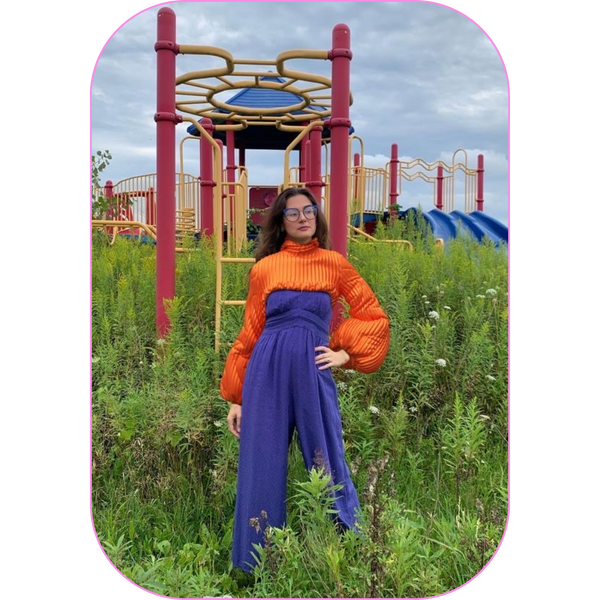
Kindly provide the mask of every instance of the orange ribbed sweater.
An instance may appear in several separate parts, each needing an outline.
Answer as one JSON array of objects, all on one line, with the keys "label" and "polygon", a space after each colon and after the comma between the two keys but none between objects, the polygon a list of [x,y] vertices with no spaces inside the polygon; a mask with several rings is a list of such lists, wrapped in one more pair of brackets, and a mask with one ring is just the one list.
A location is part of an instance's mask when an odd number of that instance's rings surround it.
[{"label": "orange ribbed sweater", "polygon": [[329,293],[333,305],[342,295],[348,303],[350,316],[341,322],[331,336],[329,347],[336,351],[344,349],[351,359],[342,367],[368,373],[376,371],[384,361],[389,347],[389,321],[372,290],[347,259],[337,252],[320,248],[316,238],[307,244],[300,244],[287,238],[278,253],[267,256],[255,264],[250,273],[249,291],[246,303],[243,327],[227,358],[220,386],[220,393],[227,401],[241,405],[243,383],[247,366],[254,347],[264,328],[266,319],[266,301],[269,294],[277,290],[320,291]]}]

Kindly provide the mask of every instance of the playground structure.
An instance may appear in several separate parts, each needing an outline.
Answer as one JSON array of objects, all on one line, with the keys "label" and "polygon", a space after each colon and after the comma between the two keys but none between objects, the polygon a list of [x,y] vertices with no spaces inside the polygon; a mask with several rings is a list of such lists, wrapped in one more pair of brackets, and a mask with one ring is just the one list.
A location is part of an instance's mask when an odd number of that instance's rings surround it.
[{"label": "playground structure", "polygon": [[[354,133],[348,113],[352,100],[349,84],[351,54],[349,27],[340,23],[333,28],[331,50],[291,50],[279,54],[275,60],[236,59],[224,49],[207,46],[177,45],[174,11],[164,7],[158,12],[157,67],[157,173],[131,178],[97,191],[112,202],[105,219],[92,222],[93,226],[102,227],[113,237],[124,234],[157,243],[156,320],[158,333],[162,338],[170,328],[163,301],[175,297],[175,253],[187,251],[185,237],[214,234],[217,264],[216,330],[215,347],[218,352],[222,307],[244,305],[245,301],[222,298],[223,267],[230,263],[253,263],[255,259],[238,256],[247,235],[248,209],[265,210],[280,190],[288,186],[301,186],[310,189],[323,210],[329,224],[333,249],[346,256],[347,240],[362,236],[375,240],[369,235],[378,220],[394,217],[386,207],[395,205],[402,192],[402,181],[422,180],[432,185],[434,210],[423,214],[440,243],[456,234],[457,220],[461,220],[481,239],[485,234],[495,241],[508,239],[504,226],[483,213],[483,155],[479,155],[476,169],[469,169],[465,150],[456,150],[450,165],[439,161],[430,164],[418,158],[408,162],[398,160],[398,144],[392,144],[390,161],[382,168],[365,167],[363,140]],[[264,148],[285,150],[281,186],[248,186],[248,174],[245,165],[245,151]],[[221,67],[175,75],[176,56],[180,54],[216,57],[224,62]],[[331,61],[331,77],[290,70],[286,62],[298,59]],[[200,144],[200,177],[184,173],[183,149],[188,142]],[[464,212],[454,210],[456,173],[464,174]],[[180,169],[176,172],[176,125],[183,122],[190,124],[179,146]],[[240,90],[224,102],[217,95]],[[411,248],[410,241],[389,240],[402,247]],[[298,155],[298,166],[289,166],[293,151]],[[338,305],[331,323],[334,327],[341,311]],[[354,142],[360,143],[360,152],[351,155]],[[462,151],[465,162],[455,160]],[[234,162],[237,148],[239,166]],[[259,215],[251,216],[256,225]]]}]

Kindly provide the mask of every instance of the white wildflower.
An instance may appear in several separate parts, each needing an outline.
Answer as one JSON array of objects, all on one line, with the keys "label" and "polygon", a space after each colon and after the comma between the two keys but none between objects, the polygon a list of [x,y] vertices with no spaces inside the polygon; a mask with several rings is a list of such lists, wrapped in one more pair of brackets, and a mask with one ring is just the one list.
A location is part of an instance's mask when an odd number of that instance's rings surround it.
[{"label": "white wildflower", "polygon": [[222,427],[223,423],[222,421],[214,421],[213,423],[215,427],[219,428]]},{"label": "white wildflower", "polygon": [[434,319],[434,320],[438,320],[439,318],[439,313],[438,313],[435,311],[431,311],[428,313],[428,317]]},{"label": "white wildflower", "polygon": [[151,368],[156,368],[156,366],[157,366],[155,362],[154,361],[151,365]]},{"label": "white wildflower", "polygon": [[427,297],[427,295],[423,295],[422,298],[422,299],[426,299]]},{"label": "white wildflower", "polygon": [[415,406],[411,406],[409,407],[409,411],[412,411],[410,412],[416,413],[417,411],[417,407]]},{"label": "white wildflower", "polygon": [[430,301],[425,301],[425,304],[428,305],[430,304]]},{"label": "white wildflower", "polygon": [[479,293],[476,297],[476,298],[485,299],[485,296],[480,294]]},{"label": "white wildflower", "polygon": [[343,391],[345,391],[347,388],[347,384],[344,382],[338,382],[337,385],[338,390]]},{"label": "white wildflower", "polygon": [[143,366],[144,362],[143,361],[139,361],[139,365],[142,366]]},{"label": "white wildflower", "polygon": [[375,406],[371,405],[370,404],[369,409],[372,414],[378,414],[380,413],[380,409]]},{"label": "white wildflower", "polygon": [[347,373],[353,375],[357,372],[356,371],[351,369],[347,369],[346,372]]},{"label": "white wildflower", "polygon": [[444,359],[440,358],[435,360],[435,364],[438,366],[442,367],[446,367],[447,365],[447,361]]},{"label": "white wildflower", "polygon": [[93,365],[94,364],[97,363],[101,360],[100,359],[99,357],[92,357],[91,361]]},{"label": "white wildflower", "polygon": [[439,293],[440,296],[444,295],[445,291],[444,293],[444,290],[440,290]]},{"label": "white wildflower", "polygon": [[495,289],[491,288],[486,290],[486,294],[490,295],[491,296],[495,296],[497,295],[497,291]]},{"label": "white wildflower", "polygon": [[494,376],[490,375],[486,375],[486,378],[491,381],[495,381],[497,379]]},{"label": "white wildflower", "polygon": [[157,344],[161,346],[165,344],[166,342],[165,338],[161,338],[157,340]]},{"label": "white wildflower", "polygon": [[452,310],[450,306],[444,306],[444,309],[448,310]]}]

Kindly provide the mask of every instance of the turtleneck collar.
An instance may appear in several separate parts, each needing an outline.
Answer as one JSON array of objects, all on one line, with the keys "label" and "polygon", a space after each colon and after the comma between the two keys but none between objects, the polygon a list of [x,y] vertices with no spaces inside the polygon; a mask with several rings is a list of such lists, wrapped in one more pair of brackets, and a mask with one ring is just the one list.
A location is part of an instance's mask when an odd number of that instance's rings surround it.
[{"label": "turtleneck collar", "polygon": [[303,244],[294,241],[288,237],[287,237],[281,247],[281,251],[287,251],[296,254],[303,254],[311,252],[318,248],[319,248],[319,243],[317,238],[313,238],[309,243]]}]

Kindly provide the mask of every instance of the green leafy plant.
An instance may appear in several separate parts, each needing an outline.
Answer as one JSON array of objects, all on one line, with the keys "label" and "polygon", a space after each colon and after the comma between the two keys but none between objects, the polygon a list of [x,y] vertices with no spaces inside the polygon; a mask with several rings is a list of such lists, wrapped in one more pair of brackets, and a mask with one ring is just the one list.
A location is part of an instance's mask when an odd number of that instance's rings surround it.
[{"label": "green leafy plant", "polygon": [[450,418],[447,425],[441,433],[444,462],[453,476],[455,481],[457,499],[460,503],[460,491],[461,483],[469,479],[482,461],[481,452],[486,440],[486,430],[483,423],[488,417],[479,413],[475,399],[470,402],[465,409],[460,396],[456,393],[454,405],[454,413]]},{"label": "green leafy plant", "polygon": [[[418,215],[379,229],[376,236],[404,236],[414,242],[414,252],[393,244],[352,243],[347,256],[376,294],[390,321],[391,333],[389,355],[377,373],[365,374],[339,368],[335,372],[346,457],[363,513],[359,532],[336,528],[327,474],[317,468],[308,473],[295,435],[290,448],[288,518],[285,527],[265,527],[267,546],[256,550],[261,569],[240,575],[230,562],[240,442],[227,429],[228,404],[219,396],[219,382],[229,344],[235,340],[243,323],[243,307],[232,307],[222,313],[222,353],[214,352],[216,278],[213,240],[204,237],[193,251],[176,255],[176,298],[168,307],[172,325],[168,337],[159,340],[154,327],[156,248],[118,238],[112,246],[99,234],[92,237],[92,506],[98,537],[119,570],[145,589],[170,597],[425,597],[448,592],[474,577],[494,552],[502,536],[508,506],[507,453],[508,318],[506,253],[466,238],[450,242],[437,252]],[[246,297],[248,265],[229,265],[222,280],[227,299]]]},{"label": "green leafy plant", "polygon": [[101,151],[99,150],[91,156],[92,188],[92,219],[102,219],[110,207],[110,201],[105,197],[103,193],[97,193],[102,186],[100,178],[101,173],[109,166],[112,156],[108,150]]},{"label": "green leafy plant", "polygon": [[252,215],[257,214],[264,216],[266,209],[248,209],[247,226],[247,233],[252,234],[258,234],[261,228],[259,224],[255,224],[252,219]]}]

